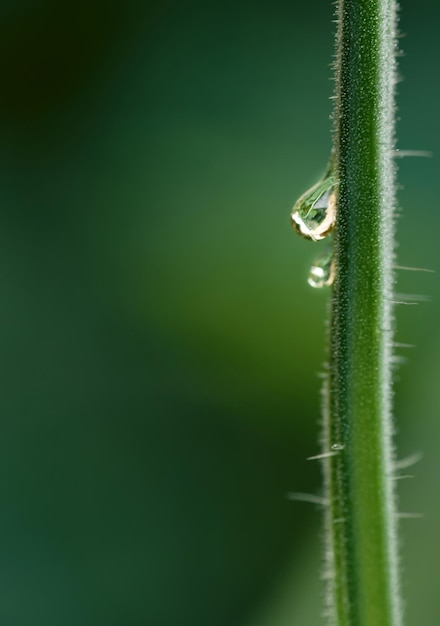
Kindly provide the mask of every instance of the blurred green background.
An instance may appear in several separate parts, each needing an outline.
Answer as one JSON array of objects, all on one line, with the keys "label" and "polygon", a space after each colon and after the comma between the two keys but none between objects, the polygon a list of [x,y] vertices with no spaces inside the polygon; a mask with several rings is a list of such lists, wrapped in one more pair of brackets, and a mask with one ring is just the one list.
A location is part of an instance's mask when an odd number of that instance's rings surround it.
[{"label": "blurred green background", "polygon": [[[320,248],[293,235],[287,218],[293,201],[323,172],[330,149],[333,31],[333,4],[327,0],[299,3],[280,0],[233,1],[3,0],[0,5],[0,240],[2,367],[0,454],[0,619],[2,626],[319,626],[322,602],[320,513],[315,506],[286,500],[287,491],[320,493],[320,468],[305,458],[318,452],[320,372],[324,358],[324,325],[327,294],[307,287],[308,266]],[[423,450],[414,480],[399,484],[402,510],[426,513],[424,519],[402,521],[403,587],[409,624],[428,626],[440,623],[438,581],[440,504],[439,295],[438,274],[407,273],[399,278],[398,291],[429,295],[433,302],[399,309],[397,340],[417,345],[396,380],[396,442],[400,457]],[[440,155],[438,58],[440,6],[432,2],[401,2],[402,49],[398,136],[401,149],[426,149]],[[399,160],[402,216],[398,223],[399,263],[439,270],[438,158]]]}]

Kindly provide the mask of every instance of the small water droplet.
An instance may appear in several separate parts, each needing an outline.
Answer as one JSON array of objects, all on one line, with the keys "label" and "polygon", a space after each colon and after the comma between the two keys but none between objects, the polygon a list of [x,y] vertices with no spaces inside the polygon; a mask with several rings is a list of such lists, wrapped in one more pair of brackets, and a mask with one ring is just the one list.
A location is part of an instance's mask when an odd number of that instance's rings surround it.
[{"label": "small water droplet", "polygon": [[301,196],[294,205],[291,215],[291,222],[294,229],[302,236],[313,241],[318,241],[326,237],[332,230],[335,224],[336,212],[335,178],[330,167],[325,176]]},{"label": "small water droplet", "polygon": [[320,288],[331,285],[334,279],[334,264],[332,251],[331,247],[318,256],[314,262],[309,272],[308,281],[309,285],[315,288]]},{"label": "small water droplet", "polygon": [[339,443],[331,445],[331,449],[335,451],[339,451],[344,449],[344,445],[342,444],[337,444]]}]

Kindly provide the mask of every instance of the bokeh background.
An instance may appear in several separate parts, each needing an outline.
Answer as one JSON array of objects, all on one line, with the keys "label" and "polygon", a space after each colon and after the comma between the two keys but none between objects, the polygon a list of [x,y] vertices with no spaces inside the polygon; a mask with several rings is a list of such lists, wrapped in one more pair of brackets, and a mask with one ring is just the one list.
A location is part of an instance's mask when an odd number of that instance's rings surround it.
[{"label": "bokeh background", "polygon": [[[288,216],[293,200],[323,172],[330,149],[333,31],[333,4],[326,0],[299,3],[285,0],[124,0],[2,0],[0,7],[0,290],[1,306],[0,551],[0,620],[3,626],[319,626],[322,602],[320,513],[314,505],[286,500],[288,491],[320,493],[320,468],[305,458],[318,452],[320,372],[324,358],[324,327],[327,293],[307,287],[306,275],[319,246],[299,239],[290,230]],[[402,548],[408,624],[427,626],[440,623],[438,582],[440,503],[439,274],[407,273],[399,277],[398,291],[428,295],[433,301],[399,309],[397,340],[416,345],[396,379],[396,443],[401,457],[422,450],[424,458],[414,469],[415,479],[400,483],[401,510],[425,513],[424,519],[402,521]],[[402,0],[401,25],[403,31],[398,135],[400,148],[433,150],[434,159],[400,159],[399,262],[440,271],[439,153],[439,4]]]}]

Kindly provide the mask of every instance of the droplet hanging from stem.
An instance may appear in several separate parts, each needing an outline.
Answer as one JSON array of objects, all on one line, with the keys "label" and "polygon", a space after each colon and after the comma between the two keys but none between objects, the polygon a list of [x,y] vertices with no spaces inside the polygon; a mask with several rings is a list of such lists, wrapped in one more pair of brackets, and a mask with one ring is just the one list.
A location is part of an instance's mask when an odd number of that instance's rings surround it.
[{"label": "droplet hanging from stem", "polygon": [[316,259],[311,267],[308,278],[308,284],[315,288],[322,288],[326,286],[330,286],[334,282],[335,269],[332,248],[330,247],[320,254]]},{"label": "droplet hanging from stem", "polygon": [[325,176],[303,194],[299,198],[294,205],[291,214],[291,223],[296,232],[302,236],[313,241],[318,241],[330,234],[334,227],[336,216],[336,196],[335,191],[336,185],[336,181],[333,170],[333,165],[331,160]]}]

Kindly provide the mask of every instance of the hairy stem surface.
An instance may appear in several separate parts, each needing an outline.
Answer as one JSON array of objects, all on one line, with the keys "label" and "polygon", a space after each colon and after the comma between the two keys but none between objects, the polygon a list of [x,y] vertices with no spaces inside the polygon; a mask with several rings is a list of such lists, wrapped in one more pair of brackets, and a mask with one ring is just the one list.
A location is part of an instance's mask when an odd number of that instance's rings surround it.
[{"label": "hairy stem surface", "polygon": [[324,392],[325,402],[323,444],[325,453],[332,453],[324,461],[325,482],[329,504],[326,521],[328,545],[329,609],[332,623],[342,626],[401,626],[401,615],[398,582],[395,500],[392,478],[391,413],[391,354],[394,229],[393,214],[395,203],[395,170],[393,160],[395,110],[394,106],[396,27],[395,0],[339,0],[336,65],[335,132],[334,154],[337,180],[337,217],[334,246],[336,276],[332,294],[329,333],[330,343],[328,376]]}]

